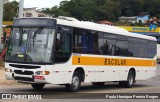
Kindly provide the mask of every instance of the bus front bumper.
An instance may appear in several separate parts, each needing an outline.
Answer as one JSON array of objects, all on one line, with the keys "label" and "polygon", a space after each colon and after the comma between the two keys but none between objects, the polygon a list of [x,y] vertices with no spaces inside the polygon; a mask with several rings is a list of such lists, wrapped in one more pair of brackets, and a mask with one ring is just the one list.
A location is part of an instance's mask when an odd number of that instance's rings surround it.
[{"label": "bus front bumper", "polygon": [[25,75],[17,74],[13,72],[5,72],[5,76],[7,80],[15,80],[19,82],[30,83],[50,83],[46,81],[46,77],[48,76],[44,75]]}]

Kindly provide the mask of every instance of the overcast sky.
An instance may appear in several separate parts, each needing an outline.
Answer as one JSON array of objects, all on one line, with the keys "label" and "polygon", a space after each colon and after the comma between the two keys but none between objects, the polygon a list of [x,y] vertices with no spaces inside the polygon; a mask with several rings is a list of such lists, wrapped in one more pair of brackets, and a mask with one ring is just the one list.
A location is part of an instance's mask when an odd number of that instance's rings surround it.
[{"label": "overcast sky", "polygon": [[[41,8],[50,8],[56,5],[59,5],[60,2],[65,0],[24,0],[24,8],[36,7]],[[11,1],[15,1],[13,0],[8,0]],[[15,0],[18,1],[20,0]]]}]

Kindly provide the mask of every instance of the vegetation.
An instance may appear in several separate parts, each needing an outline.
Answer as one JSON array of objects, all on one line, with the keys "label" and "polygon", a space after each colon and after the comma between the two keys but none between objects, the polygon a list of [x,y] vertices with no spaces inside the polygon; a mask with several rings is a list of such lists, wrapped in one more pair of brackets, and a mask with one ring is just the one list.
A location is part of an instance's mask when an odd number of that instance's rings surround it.
[{"label": "vegetation", "polygon": [[4,11],[2,12],[4,12],[3,16],[3,20],[6,21],[12,21],[13,19],[13,18],[17,17],[18,5],[20,4],[16,1],[11,1],[13,2],[8,2],[4,4]]},{"label": "vegetation", "polygon": [[[160,0],[70,0],[68,1],[62,1],[59,6],[54,6],[51,8],[44,8],[40,10],[43,12],[48,13],[54,15],[55,17],[62,16],[67,16],[74,17],[80,20],[85,20],[92,21],[96,22],[102,20],[117,21],[119,16],[135,16],[139,14],[141,12],[149,12],[150,16],[153,16],[160,17]],[[18,5],[19,5],[18,2],[14,1],[3,4],[4,5],[4,15],[3,20],[11,21],[15,17],[17,17]]]},{"label": "vegetation", "polygon": [[72,0],[68,1],[62,1],[60,4],[60,6],[55,6],[51,8],[44,8],[40,11],[54,15],[55,17],[62,16],[67,16],[74,17],[80,20],[96,21],[105,20],[113,21],[117,21],[118,17],[123,16],[135,16],[139,14],[141,12],[149,12],[150,15],[159,17],[160,15],[160,0]]}]

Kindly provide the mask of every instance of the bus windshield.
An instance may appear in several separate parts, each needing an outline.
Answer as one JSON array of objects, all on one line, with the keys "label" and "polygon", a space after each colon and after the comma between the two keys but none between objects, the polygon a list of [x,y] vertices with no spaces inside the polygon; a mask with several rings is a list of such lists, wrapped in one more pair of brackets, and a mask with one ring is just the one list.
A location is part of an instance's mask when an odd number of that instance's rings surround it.
[{"label": "bus windshield", "polygon": [[24,28],[20,27],[22,28],[13,28],[13,30],[12,34],[10,38],[10,42],[8,47],[8,51],[6,56],[6,60],[10,61],[25,62],[44,62],[42,63],[49,62],[53,62],[51,61],[53,42],[54,34],[54,29],[48,28],[39,27],[31,28]]}]

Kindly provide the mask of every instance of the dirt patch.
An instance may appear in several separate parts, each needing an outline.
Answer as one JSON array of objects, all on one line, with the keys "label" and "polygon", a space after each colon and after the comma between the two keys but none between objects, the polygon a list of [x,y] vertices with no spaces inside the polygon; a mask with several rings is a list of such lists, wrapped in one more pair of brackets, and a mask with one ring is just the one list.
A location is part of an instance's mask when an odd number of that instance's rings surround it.
[{"label": "dirt patch", "polygon": [[5,77],[5,71],[4,67],[0,67],[0,85],[11,85],[20,84],[15,81],[11,80],[7,80]]}]

